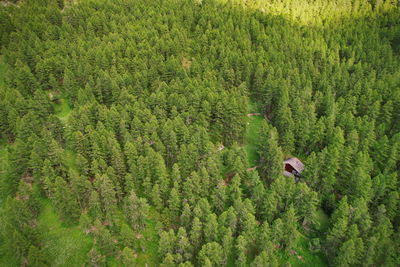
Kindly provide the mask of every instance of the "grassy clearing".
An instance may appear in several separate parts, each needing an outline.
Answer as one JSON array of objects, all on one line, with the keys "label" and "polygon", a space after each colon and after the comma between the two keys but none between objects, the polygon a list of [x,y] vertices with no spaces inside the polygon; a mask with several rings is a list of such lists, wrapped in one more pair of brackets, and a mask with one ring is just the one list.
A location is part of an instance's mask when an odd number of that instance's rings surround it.
[{"label": "grassy clearing", "polygon": [[264,119],[262,116],[252,116],[247,118],[247,126],[245,138],[245,150],[247,154],[248,163],[249,167],[253,167],[258,164],[259,160],[259,156],[257,152],[257,145],[259,142],[259,134],[261,127],[262,123]]},{"label": "grassy clearing", "polygon": [[72,226],[68,227],[63,225],[58,216],[55,212],[49,200],[43,200],[43,206],[42,211],[38,219],[38,225],[41,230],[44,247],[44,250],[53,266],[83,266],[86,260],[86,256],[92,245],[92,240],[89,236],[84,234],[82,230],[77,226]]},{"label": "grassy clearing", "polygon": [[317,230],[321,231],[319,232],[324,232],[328,230],[329,226],[329,218],[324,211],[321,208],[316,211],[316,218],[319,225],[317,226]]},{"label": "grassy clearing", "polygon": [[[325,259],[321,253],[314,253],[310,251],[309,246],[310,239],[303,235],[301,235],[299,239],[297,244],[294,249],[297,253],[297,255],[293,255],[285,251],[281,255],[280,261],[281,265],[288,263],[292,266],[313,266],[318,267],[327,265]],[[299,260],[298,256],[302,256]]]},{"label": "grassy clearing", "polygon": [[53,104],[54,110],[56,115],[61,121],[66,122],[68,118],[70,115],[72,109],[71,108],[68,102],[65,98],[60,98],[59,103],[55,104]]},{"label": "grassy clearing", "polygon": [[[257,145],[259,142],[259,134],[262,122],[263,122],[264,118],[263,116],[251,116],[247,118],[247,125],[245,137],[245,150],[247,154],[248,164],[249,167],[253,167],[257,165],[259,161],[259,156],[257,152]],[[248,113],[256,113],[260,112],[261,108],[260,108],[258,103],[254,101],[249,100],[248,105]]]}]

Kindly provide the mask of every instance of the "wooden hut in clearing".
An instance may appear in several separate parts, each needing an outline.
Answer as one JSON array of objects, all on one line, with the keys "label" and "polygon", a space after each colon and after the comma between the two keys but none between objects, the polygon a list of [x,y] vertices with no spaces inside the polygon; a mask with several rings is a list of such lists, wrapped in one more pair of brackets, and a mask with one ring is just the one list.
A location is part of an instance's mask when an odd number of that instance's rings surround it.
[{"label": "wooden hut in clearing", "polygon": [[297,158],[295,156],[284,161],[284,175],[288,177],[292,176],[299,177],[301,173],[304,169],[304,164]]}]

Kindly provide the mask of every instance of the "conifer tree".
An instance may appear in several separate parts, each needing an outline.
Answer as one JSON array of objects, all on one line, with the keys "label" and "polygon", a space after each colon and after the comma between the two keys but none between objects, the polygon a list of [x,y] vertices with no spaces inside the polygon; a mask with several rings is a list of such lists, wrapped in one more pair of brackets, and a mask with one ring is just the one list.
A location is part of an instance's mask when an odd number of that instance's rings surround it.
[{"label": "conifer tree", "polygon": [[106,220],[110,223],[114,222],[113,221],[113,217],[117,209],[117,204],[116,193],[109,178],[104,175],[98,177],[99,181],[98,182],[98,186],[101,203],[101,208]]},{"label": "conifer tree", "polygon": [[266,146],[260,154],[264,162],[262,165],[261,172],[263,176],[268,180],[266,181],[271,181],[282,175],[283,169],[282,165],[283,159],[283,155],[281,149],[278,144],[278,134],[275,128],[271,128],[268,133],[268,140],[265,140],[267,144]]},{"label": "conifer tree", "polygon": [[98,219],[102,218],[103,213],[102,215],[101,205],[98,192],[96,190],[92,190],[90,194],[88,205],[89,209],[89,214],[95,219],[100,218]]},{"label": "conifer tree", "polygon": [[144,198],[138,198],[135,193],[134,191],[131,191],[129,195],[125,198],[124,205],[124,212],[128,222],[135,230],[140,230],[144,228],[145,226],[145,219],[147,218],[148,208],[149,208],[147,202]]},{"label": "conifer tree", "polygon": [[168,201],[168,207],[170,214],[169,214],[171,218],[175,218],[180,215],[179,214],[181,203],[180,195],[179,191],[179,187],[177,182],[174,182],[174,185],[171,191],[170,190],[170,195]]},{"label": "conifer tree", "polygon": [[183,259],[186,260],[190,260],[192,256],[191,251],[191,245],[187,236],[187,234],[185,228],[181,227],[178,230],[176,237],[177,239],[177,253],[181,254]]},{"label": "conifer tree", "polygon": [[208,264],[210,266],[219,265],[222,263],[223,259],[222,249],[220,245],[215,242],[211,242],[213,243],[207,243],[203,245],[200,251],[198,256],[200,264],[204,265]]},{"label": "conifer tree", "polygon": [[235,254],[237,255],[236,262],[237,266],[246,266],[247,264],[247,256],[246,258],[247,244],[246,239],[241,235],[237,237],[235,248],[236,252]]},{"label": "conifer tree", "polygon": [[62,177],[58,176],[55,180],[54,187],[54,194],[53,199],[56,207],[62,219],[67,222],[73,222],[77,220],[80,214],[78,205],[76,200],[73,196],[69,187],[65,181]]},{"label": "conifer tree", "polygon": [[217,241],[218,233],[218,225],[217,218],[215,214],[209,214],[207,217],[204,227],[204,234],[205,242],[208,243],[215,241]]},{"label": "conifer tree", "polygon": [[159,251],[161,255],[165,255],[168,253],[174,254],[176,246],[176,237],[174,232],[171,228],[167,233],[167,231],[163,231],[160,235],[159,247]]},{"label": "conifer tree", "polygon": [[174,258],[170,253],[167,253],[164,258],[161,264],[159,265],[162,267],[168,267],[172,266],[170,267],[176,266]]}]

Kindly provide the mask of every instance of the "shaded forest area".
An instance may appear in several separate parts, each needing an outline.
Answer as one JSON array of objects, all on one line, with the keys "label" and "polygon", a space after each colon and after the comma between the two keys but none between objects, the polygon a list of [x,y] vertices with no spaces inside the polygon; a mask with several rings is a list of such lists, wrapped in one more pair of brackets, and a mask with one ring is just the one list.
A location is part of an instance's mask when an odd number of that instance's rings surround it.
[{"label": "shaded forest area", "polygon": [[[229,0],[113,0],[64,1],[60,0],[0,1],[0,266],[244,266],[396,266],[400,261],[400,203],[398,175],[400,168],[400,7],[396,1],[378,0],[255,1]],[[304,161],[305,169],[299,182],[282,175],[284,158],[295,156]],[[248,112],[263,113],[262,117],[246,117]]]}]

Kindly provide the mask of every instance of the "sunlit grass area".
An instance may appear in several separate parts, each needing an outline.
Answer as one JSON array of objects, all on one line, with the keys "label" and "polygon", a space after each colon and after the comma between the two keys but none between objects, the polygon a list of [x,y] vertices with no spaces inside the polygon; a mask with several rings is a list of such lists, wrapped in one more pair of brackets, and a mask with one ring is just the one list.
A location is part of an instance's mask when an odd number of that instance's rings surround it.
[{"label": "sunlit grass area", "polygon": [[54,110],[56,115],[61,121],[66,122],[69,116],[72,109],[65,98],[62,98],[58,101],[61,103],[54,104]]},{"label": "sunlit grass area", "polygon": [[261,126],[262,122],[265,118],[261,116],[252,116],[247,118],[247,125],[245,141],[245,148],[247,155],[248,159],[248,163],[250,167],[253,167],[258,164],[259,158],[259,156],[257,150],[257,146],[259,138],[259,133]]},{"label": "sunlit grass area", "polygon": [[44,249],[44,251],[49,258],[49,262],[52,262],[52,266],[83,266],[86,260],[87,254],[92,246],[92,239],[87,235],[77,226],[65,226],[59,218],[48,200],[43,200],[42,211],[38,219],[38,225],[41,230]]},{"label": "sunlit grass area", "polygon": [[[259,142],[259,135],[263,119],[265,118],[261,115],[257,115],[253,116],[247,116],[247,124],[244,145],[245,143],[245,150],[247,154],[248,163],[249,167],[253,167],[257,165],[259,161],[259,157],[257,149],[257,145]],[[248,103],[248,114],[253,113],[255,114],[260,113],[261,108],[259,107],[259,103],[255,101],[249,100]]]}]

